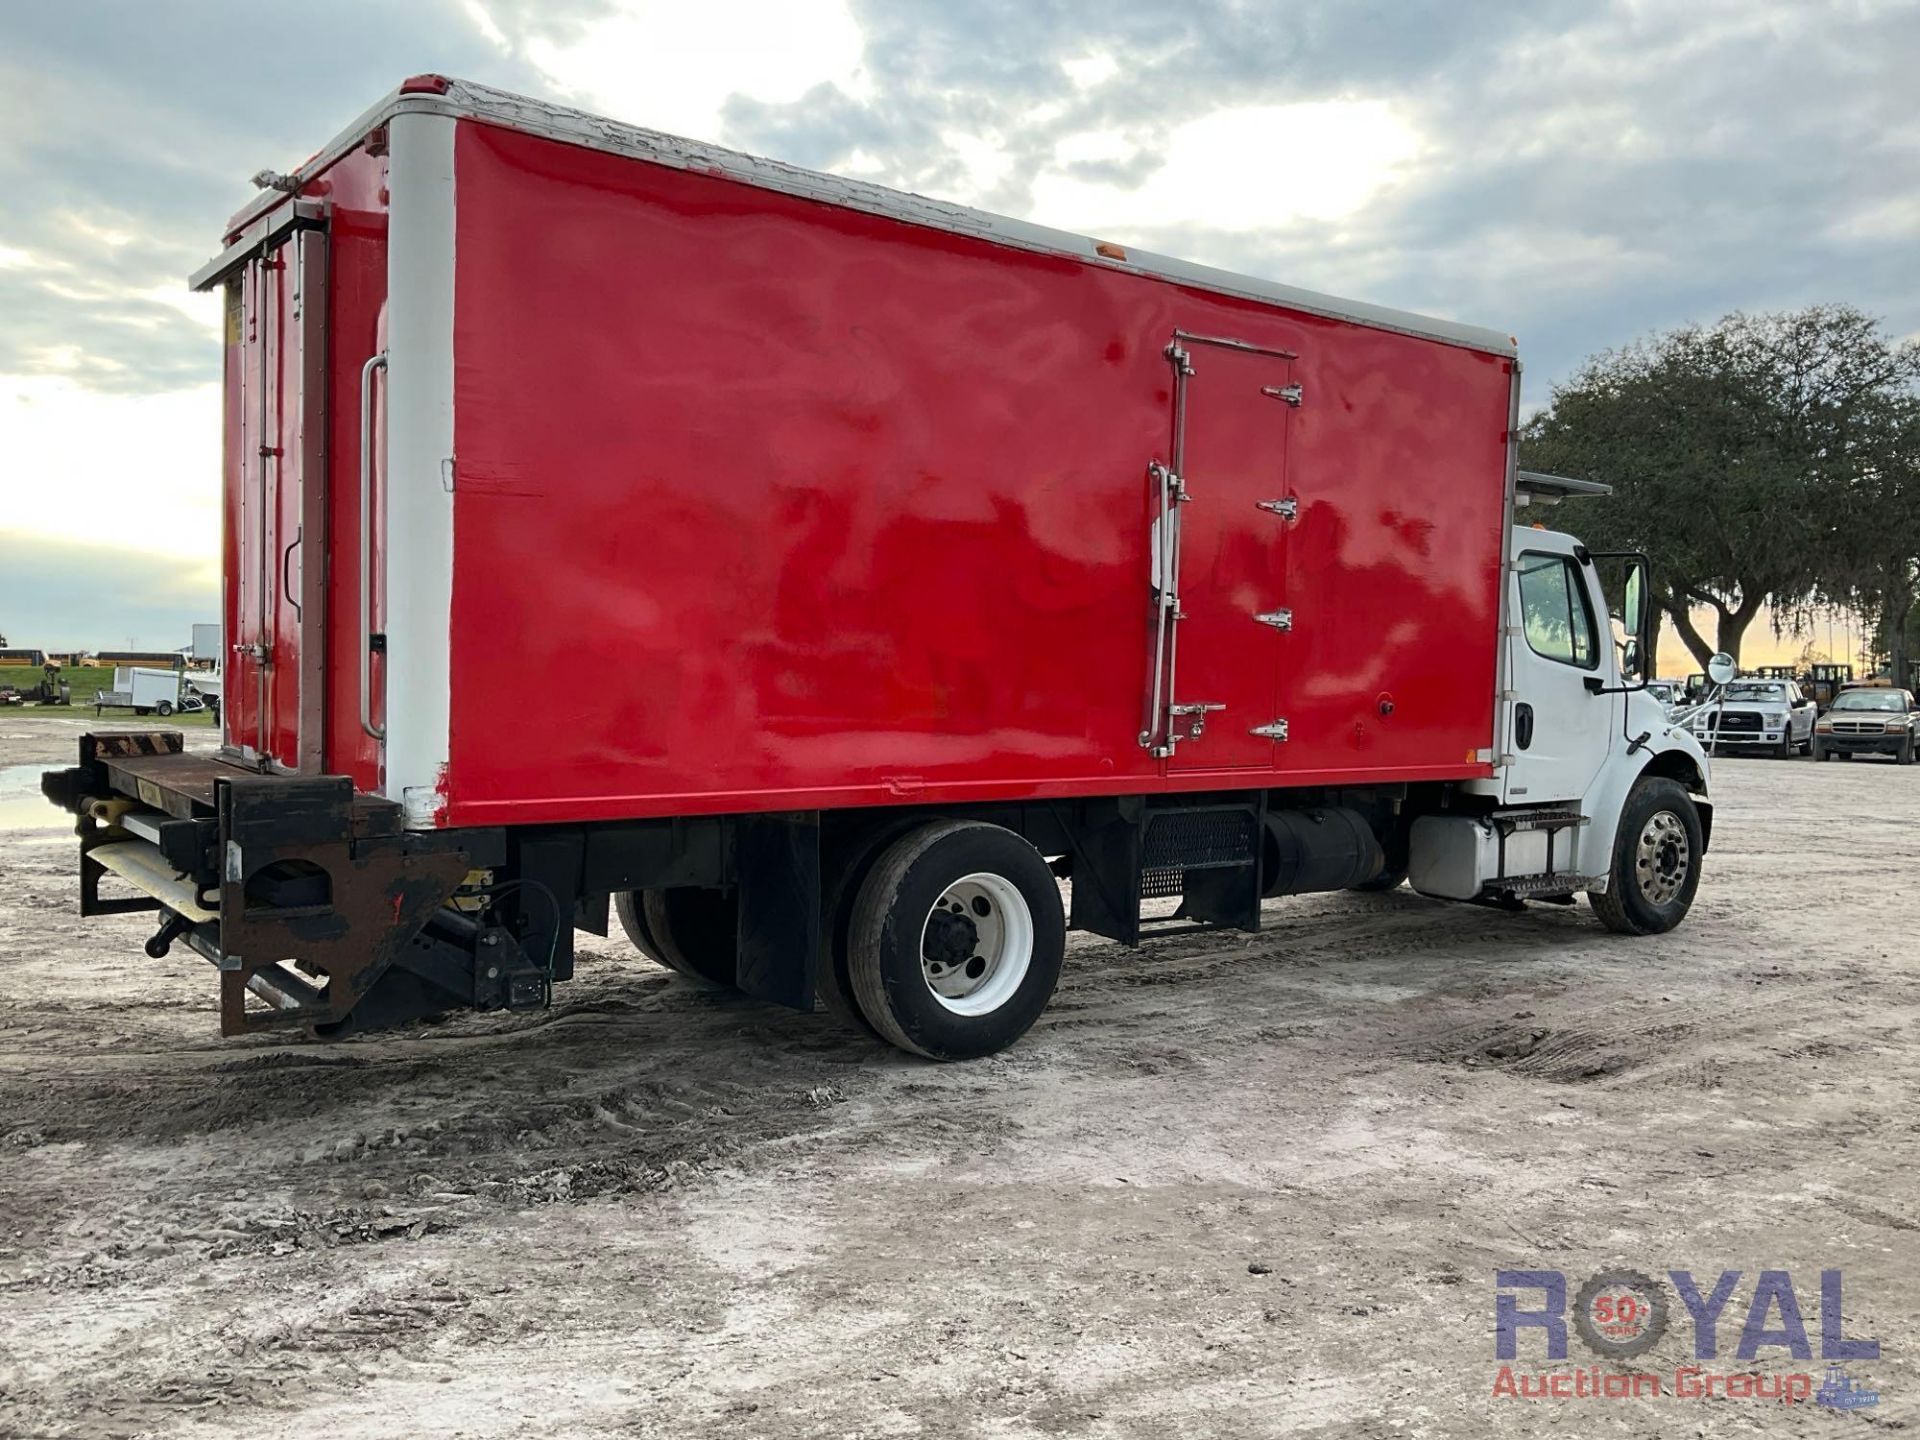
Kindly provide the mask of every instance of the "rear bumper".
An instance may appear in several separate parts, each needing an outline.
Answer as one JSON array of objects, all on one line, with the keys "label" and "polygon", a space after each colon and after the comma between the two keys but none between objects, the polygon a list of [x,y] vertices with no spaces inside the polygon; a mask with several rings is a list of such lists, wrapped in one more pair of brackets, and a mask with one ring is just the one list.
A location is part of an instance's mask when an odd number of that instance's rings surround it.
[{"label": "rear bumper", "polygon": [[157,958],[178,940],[213,963],[221,974],[221,1028],[224,1035],[295,1025],[331,1035],[452,1008],[544,1004],[549,975],[524,961],[513,938],[448,905],[472,871],[496,862],[499,831],[405,833],[398,805],[355,792],[347,777],[262,775],[212,757],[185,754],[178,731],[90,733],[81,739],[79,765],[44,775],[43,793],[77,817],[82,915],[155,912],[161,925],[146,947]]}]

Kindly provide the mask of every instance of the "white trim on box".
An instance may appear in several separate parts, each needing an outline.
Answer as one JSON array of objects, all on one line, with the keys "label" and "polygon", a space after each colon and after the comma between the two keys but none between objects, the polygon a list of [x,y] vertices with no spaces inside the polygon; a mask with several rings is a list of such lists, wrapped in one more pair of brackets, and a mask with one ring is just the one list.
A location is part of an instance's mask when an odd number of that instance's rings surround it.
[{"label": "white trim on box", "polygon": [[[1493,330],[1334,297],[1126,247],[1101,244],[1090,238],[861,181],[837,177],[614,121],[547,102],[456,79],[421,77],[372,107],[290,178],[295,187],[320,173],[374,129],[403,115],[434,115],[470,119],[678,169],[718,175],[766,189],[1037,252],[1067,255],[1105,267],[1155,275],[1200,289],[1257,300],[1304,312],[1502,355],[1517,353],[1512,337]],[[235,240],[263,213],[285,197],[271,191],[233,217],[227,235]]]},{"label": "white trim on box", "polygon": [[384,794],[402,804],[409,828],[433,828],[445,804],[441,788],[449,751],[450,618],[453,558],[453,467],[454,117],[406,112],[390,123],[385,495],[386,543],[383,556],[386,648]]}]

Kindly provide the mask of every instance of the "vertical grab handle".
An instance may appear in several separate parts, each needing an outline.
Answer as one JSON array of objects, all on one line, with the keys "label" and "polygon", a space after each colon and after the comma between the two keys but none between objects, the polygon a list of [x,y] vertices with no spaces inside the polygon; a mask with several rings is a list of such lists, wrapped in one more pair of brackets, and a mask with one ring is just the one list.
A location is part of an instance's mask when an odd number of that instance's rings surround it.
[{"label": "vertical grab handle", "polygon": [[378,637],[373,629],[372,522],[371,504],[372,482],[373,418],[372,401],[374,372],[387,369],[388,357],[384,351],[372,355],[363,365],[360,373],[359,460],[359,603],[362,639],[359,658],[359,713],[362,730],[377,741],[385,742],[384,726],[375,726],[372,715],[371,658]]}]

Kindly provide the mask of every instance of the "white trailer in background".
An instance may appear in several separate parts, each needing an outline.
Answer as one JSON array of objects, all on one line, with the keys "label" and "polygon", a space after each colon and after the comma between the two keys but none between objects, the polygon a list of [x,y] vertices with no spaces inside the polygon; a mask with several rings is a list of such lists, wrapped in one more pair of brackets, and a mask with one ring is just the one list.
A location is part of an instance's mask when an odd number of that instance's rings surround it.
[{"label": "white trailer in background", "polygon": [[130,666],[116,666],[112,690],[98,693],[95,699],[97,714],[108,708],[131,708],[138,714],[170,715],[182,708],[181,674],[180,670]]}]

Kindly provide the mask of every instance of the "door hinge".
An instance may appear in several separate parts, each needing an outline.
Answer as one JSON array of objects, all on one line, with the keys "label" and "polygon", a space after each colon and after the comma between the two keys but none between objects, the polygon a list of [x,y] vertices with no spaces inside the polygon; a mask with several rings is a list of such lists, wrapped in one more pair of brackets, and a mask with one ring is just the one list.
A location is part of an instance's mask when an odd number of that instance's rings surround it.
[{"label": "door hinge", "polygon": [[1293,407],[1299,407],[1303,400],[1303,386],[1298,383],[1292,383],[1282,386],[1263,386],[1261,393],[1266,396],[1278,399]]},{"label": "door hinge", "polygon": [[1288,740],[1288,721],[1282,717],[1269,724],[1251,728],[1249,733],[1254,736],[1283,742]]},{"label": "door hinge", "polygon": [[1293,611],[1288,608],[1281,608],[1273,611],[1255,614],[1253,618],[1260,624],[1267,625],[1285,633],[1293,628]]},{"label": "door hinge", "polygon": [[1165,347],[1163,354],[1180,374],[1191,376],[1194,372],[1189,352],[1176,342],[1171,342]]},{"label": "door hinge", "polygon": [[1258,509],[1276,514],[1289,521],[1297,519],[1298,511],[1298,503],[1297,498],[1290,496],[1284,498],[1258,501],[1256,504]]}]

